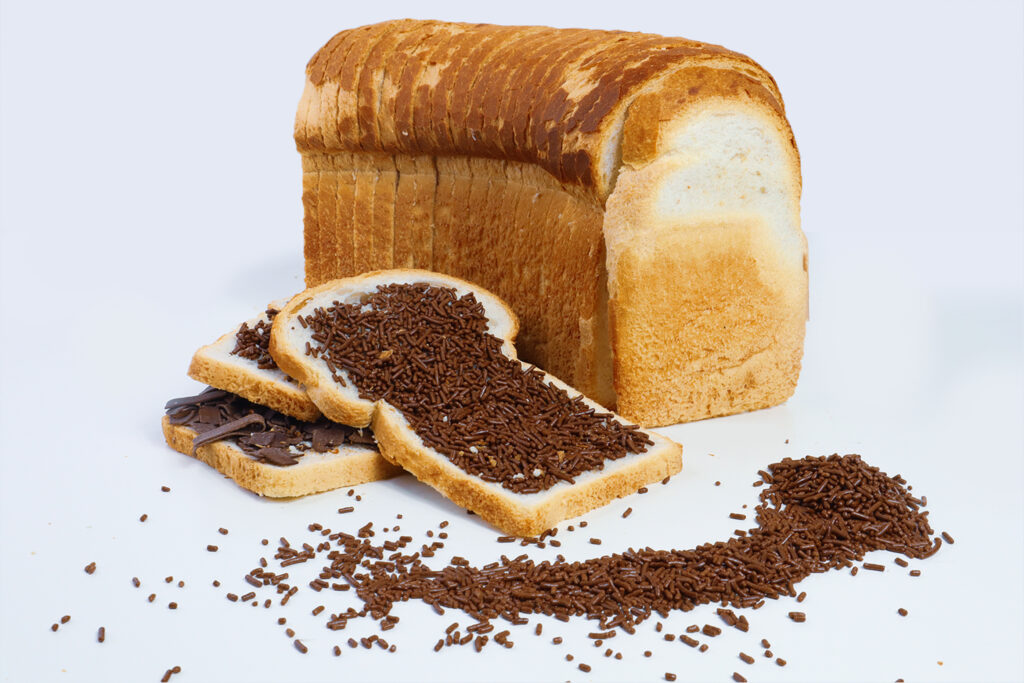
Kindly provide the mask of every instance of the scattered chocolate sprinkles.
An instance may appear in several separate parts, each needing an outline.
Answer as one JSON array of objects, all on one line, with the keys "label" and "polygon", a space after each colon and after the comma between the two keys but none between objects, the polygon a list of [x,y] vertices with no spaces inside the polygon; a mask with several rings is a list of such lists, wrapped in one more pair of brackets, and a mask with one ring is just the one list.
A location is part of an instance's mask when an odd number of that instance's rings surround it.
[{"label": "scattered chocolate sprinkles", "polygon": [[544,373],[531,366],[527,368],[502,353],[503,341],[489,333],[484,308],[471,293],[460,297],[454,289],[421,284],[384,284],[355,304],[335,303],[298,319],[312,334],[308,355],[322,360],[340,383],[343,371],[364,399],[387,401],[405,416],[416,435],[464,471],[518,493],[535,493],[589,471],[602,469],[606,462],[644,451],[654,442],[638,428],[588,406],[580,396],[571,399],[566,392],[544,381]]}]

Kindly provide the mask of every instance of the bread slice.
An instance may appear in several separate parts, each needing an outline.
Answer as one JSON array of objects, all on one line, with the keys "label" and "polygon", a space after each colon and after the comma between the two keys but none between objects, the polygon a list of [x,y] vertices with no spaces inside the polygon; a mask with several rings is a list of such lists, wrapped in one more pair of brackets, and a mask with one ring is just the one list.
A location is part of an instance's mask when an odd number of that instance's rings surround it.
[{"label": "bread slice", "polygon": [[[275,366],[260,368],[257,361],[234,353],[237,333],[245,326],[252,329],[259,325],[269,325],[271,319],[268,313],[264,313],[241,324],[211,344],[203,346],[194,355],[187,373],[190,377],[211,386],[240,396],[250,401],[304,421],[314,421],[320,417],[320,411],[310,399],[301,385]],[[268,309],[277,312],[281,304],[272,304]]]},{"label": "bread slice", "polygon": [[250,457],[231,438],[202,445],[193,450],[192,443],[198,432],[184,426],[171,424],[170,418],[165,415],[161,423],[166,442],[173,449],[207,464],[234,481],[241,487],[261,496],[276,498],[288,498],[302,496],[387,478],[399,474],[401,470],[380,457],[379,451],[371,446],[355,445],[341,445],[333,452],[308,452],[299,459],[296,465],[285,467],[259,462]]},{"label": "bread slice", "polygon": [[[519,323],[512,310],[492,293],[458,278],[418,270],[391,270],[332,281],[298,294],[277,314],[271,334],[270,352],[280,367],[305,385],[311,398],[329,419],[354,426],[372,425],[383,457],[397,464],[462,507],[467,508],[506,533],[525,536],[536,535],[564,519],[579,515],[681,470],[681,446],[656,434],[647,434],[652,443],[645,451],[628,453],[618,459],[604,459],[602,468],[577,474],[572,481],[560,481],[545,489],[529,493],[517,492],[497,481],[488,481],[455,465],[449,458],[424,442],[401,411],[387,401],[363,399],[351,375],[340,368],[332,368],[321,358],[308,355],[305,349],[318,344],[311,330],[298,319],[335,303],[357,304],[376,292],[379,285],[423,284],[453,289],[458,297],[471,293],[484,308],[488,333],[501,340],[501,351],[507,358],[516,359],[514,343]],[[601,414],[601,406],[545,372],[542,381]],[[612,421],[625,425],[619,416],[610,416]],[[520,362],[525,373],[528,366]]]}]

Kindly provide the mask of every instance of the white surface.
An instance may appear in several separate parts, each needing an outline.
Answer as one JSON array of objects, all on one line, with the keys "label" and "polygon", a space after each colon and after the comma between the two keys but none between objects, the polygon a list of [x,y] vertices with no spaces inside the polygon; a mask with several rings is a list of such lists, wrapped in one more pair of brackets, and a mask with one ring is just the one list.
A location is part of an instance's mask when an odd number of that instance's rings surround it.
[{"label": "white surface", "polygon": [[[1020,3],[695,4],[664,9],[637,1],[582,13],[549,1],[458,5],[319,3],[253,5],[5,2],[2,17],[2,181],[0,249],[0,681],[155,681],[173,664],[184,668],[174,681],[476,680],[661,680],[667,670],[684,679],[727,681],[735,670],[754,680],[1019,680],[1024,678],[1022,439],[1022,11]],[[398,605],[399,626],[386,634],[399,653],[358,650],[331,657],[330,646],[371,632],[369,623],[333,634],[308,612],[317,603],[339,610],[347,598],[302,590],[284,610],[231,604],[222,593],[246,591],[241,579],[262,553],[259,538],[305,540],[312,520],[346,530],[403,513],[402,532],[416,535],[451,518],[447,550],[481,563],[513,549],[493,542],[497,534],[406,478],[357,487],[364,499],[350,516],[334,512],[351,501],[342,491],[286,503],[259,500],[163,445],[158,425],[163,401],[197,388],[183,373],[193,350],[301,285],[300,165],[290,135],[305,62],[336,30],[387,17],[428,14],[443,18],[645,29],[718,42],[756,57],[775,75],[782,89],[804,161],[803,220],[810,241],[811,311],[803,375],[793,400],[775,409],[664,430],[684,444],[684,472],[670,483],[588,515],[587,532],[559,535],[564,555],[576,559],[635,545],[682,548],[727,536],[737,524],[726,515],[755,500],[754,472],[785,455],[858,452],[890,474],[900,472],[929,500],[933,523],[957,538],[910,578],[881,554],[887,572],[829,573],[805,581],[807,624],[789,622],[790,599],[750,613],[750,634],[727,629],[705,654],[660,639],[648,621],[636,636],[609,641],[625,658],[607,661],[585,641],[590,624],[545,622],[544,638],[514,628],[515,649],[431,651],[438,634],[459,615],[439,617],[420,603]],[[668,631],[718,621],[710,607],[668,618]],[[275,621],[283,614],[311,649],[302,657]],[[790,663],[783,670],[760,657],[762,636]],[[73,618],[55,634],[48,627],[65,613]],[[736,658],[741,649],[758,657],[751,667]],[[183,589],[162,582],[168,574],[188,582]],[[107,626],[107,643],[94,642],[99,625]]]}]

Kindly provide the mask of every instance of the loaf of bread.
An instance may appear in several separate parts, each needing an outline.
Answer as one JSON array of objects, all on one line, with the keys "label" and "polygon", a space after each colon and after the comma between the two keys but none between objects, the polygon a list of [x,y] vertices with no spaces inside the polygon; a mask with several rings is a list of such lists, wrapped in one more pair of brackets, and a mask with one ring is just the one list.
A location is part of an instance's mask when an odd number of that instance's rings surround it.
[{"label": "loaf of bread", "polygon": [[522,356],[642,425],[661,425],[766,407],[784,401],[794,390],[800,367],[807,306],[806,242],[800,228],[801,163],[773,77],[749,58],[714,45],[647,34],[399,20],[339,32],[309,62],[294,134],[302,158],[307,286],[380,268],[420,268],[448,273],[486,286],[510,303],[522,323],[518,346]]},{"label": "loaf of bread", "polygon": [[391,270],[331,281],[296,295],[275,317],[269,350],[280,367],[307,387],[310,396],[328,419],[355,426],[372,425],[382,456],[506,533],[531,537],[571,518],[681,471],[681,447],[663,436],[640,431],[555,378],[518,361],[513,343],[519,325],[513,312],[492,293],[457,278],[418,270]]}]

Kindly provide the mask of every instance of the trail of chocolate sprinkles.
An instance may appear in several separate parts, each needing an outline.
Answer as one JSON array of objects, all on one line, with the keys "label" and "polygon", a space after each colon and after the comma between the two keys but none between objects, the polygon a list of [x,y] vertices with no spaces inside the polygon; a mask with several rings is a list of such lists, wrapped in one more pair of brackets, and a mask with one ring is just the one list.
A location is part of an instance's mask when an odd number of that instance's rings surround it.
[{"label": "trail of chocolate sprinkles", "polygon": [[488,323],[483,306],[471,293],[459,297],[454,289],[421,284],[384,284],[355,304],[334,303],[301,318],[301,323],[311,331],[312,342],[307,354],[345,372],[363,399],[387,401],[404,415],[414,432],[427,444],[466,472],[518,493],[535,493],[589,471],[603,469],[605,462],[644,451],[654,442],[637,427],[619,422],[612,415],[588,407],[581,397],[572,398],[563,390],[545,382],[543,373],[532,367],[525,368],[502,353],[503,341],[487,332]]},{"label": "trail of chocolate sprinkles", "polygon": [[[597,648],[620,629],[633,634],[636,625],[656,614],[666,618],[671,610],[687,611],[710,602],[746,609],[783,596],[797,597],[795,584],[811,574],[851,566],[869,552],[884,550],[923,560],[936,552],[940,545],[918,503],[901,485],[855,455],[784,460],[769,467],[773,480],[761,490],[754,514],[756,525],[746,537],[705,544],[689,550],[634,549],[585,561],[568,562],[561,555],[554,561],[533,562],[525,554],[476,567],[460,556],[437,570],[424,564],[425,553],[404,551],[414,541],[410,535],[375,545],[371,522],[354,535],[341,532],[327,533],[330,543],[292,547],[284,537],[274,557],[282,564],[308,561],[327,549],[329,561],[314,584],[329,588],[328,579],[343,580],[363,602],[363,607],[332,616],[327,628],[344,629],[350,620],[368,616],[381,622],[382,631],[395,624],[390,612],[395,603],[421,599],[443,615],[446,609],[458,609],[478,621],[460,632],[458,622],[452,623],[434,649],[469,644],[479,651],[491,641],[511,648],[507,630],[487,640],[494,627],[489,621],[500,618],[514,624],[526,624],[525,614],[543,614],[564,621],[580,616],[598,622],[599,629],[589,633]],[[723,606],[716,611],[727,625],[748,632],[748,619]],[[249,574],[263,588],[272,583],[262,568]],[[677,638],[691,648],[702,644],[685,634]],[[706,624],[704,635],[715,637],[722,629]],[[794,622],[806,619],[804,612],[789,613]],[[316,523],[308,528],[328,532]],[[374,640],[365,639],[364,647],[372,647]]]}]

